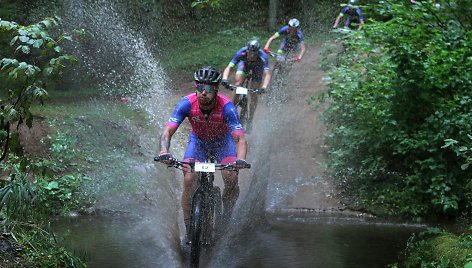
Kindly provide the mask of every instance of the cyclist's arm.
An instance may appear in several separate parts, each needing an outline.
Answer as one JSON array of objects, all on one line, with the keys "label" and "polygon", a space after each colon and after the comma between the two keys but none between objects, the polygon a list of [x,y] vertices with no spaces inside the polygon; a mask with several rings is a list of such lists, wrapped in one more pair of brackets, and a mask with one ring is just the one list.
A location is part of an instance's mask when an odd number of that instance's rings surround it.
[{"label": "cyclist's arm", "polygon": [[263,80],[262,88],[267,89],[271,79],[271,74],[269,70],[268,69],[263,71],[263,75],[264,79]]},{"label": "cyclist's arm", "polygon": [[360,30],[361,30],[364,23],[364,20],[360,20],[360,21],[359,25],[357,29]]},{"label": "cyclist's arm", "polygon": [[300,60],[301,60],[304,55],[306,48],[306,47],[304,42],[301,42],[300,47],[300,53],[298,57]]},{"label": "cyclist's arm", "polygon": [[246,158],[247,150],[247,141],[244,133],[233,133],[233,138],[236,144],[237,158],[243,160],[247,159]]},{"label": "cyclist's arm", "polygon": [[231,68],[235,66],[235,64],[234,64],[231,62],[230,62],[225,69],[222,76],[222,79],[228,79],[231,69]]},{"label": "cyclist's arm", "polygon": [[240,61],[243,54],[246,50],[246,48],[244,47],[240,49],[235,53],[235,54],[225,69],[222,76],[222,79],[228,79],[231,69],[232,68]]},{"label": "cyclist's arm", "polygon": [[247,143],[244,132],[243,127],[239,121],[237,109],[232,102],[227,102],[224,106],[224,113],[223,117],[230,130],[232,138],[234,139],[236,146],[237,158],[244,160],[246,159],[247,147]]},{"label": "cyclist's arm", "polygon": [[175,107],[173,113],[166,124],[164,130],[160,136],[159,143],[159,150],[160,150],[159,154],[168,153],[169,151],[171,139],[174,133],[175,133],[179,126],[188,115],[191,107],[191,103],[187,97],[183,97],[178,103]]},{"label": "cyclist's arm", "polygon": [[271,42],[277,38],[278,38],[279,35],[278,32],[276,33],[269,38],[264,47],[264,49],[269,49]]},{"label": "cyclist's arm", "polygon": [[163,132],[161,133],[160,138],[160,144],[159,155],[164,154],[169,152],[170,145],[171,139],[175,132],[176,132],[177,128],[171,127],[167,125],[166,125]]},{"label": "cyclist's arm", "polygon": [[358,27],[358,30],[361,30],[363,25],[365,22],[364,23],[364,18],[360,9],[359,8],[355,11],[358,13],[360,23]]},{"label": "cyclist's arm", "polygon": [[338,28],[337,27],[340,21],[343,16],[343,15],[341,12],[337,17],[333,26],[334,28]]}]

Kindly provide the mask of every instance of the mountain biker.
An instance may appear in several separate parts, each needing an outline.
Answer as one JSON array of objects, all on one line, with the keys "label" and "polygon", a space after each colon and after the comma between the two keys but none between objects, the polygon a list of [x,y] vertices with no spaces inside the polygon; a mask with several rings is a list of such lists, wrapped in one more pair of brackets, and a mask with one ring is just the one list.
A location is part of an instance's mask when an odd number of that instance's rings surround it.
[{"label": "mountain biker", "polygon": [[264,50],[267,53],[271,53],[270,48],[269,48],[272,41],[282,35],[285,36],[281,43],[278,49],[277,54],[283,54],[288,50],[292,50],[296,51],[300,50],[298,57],[294,57],[292,60],[296,62],[300,62],[305,52],[305,46],[304,41],[303,34],[300,28],[300,23],[298,19],[294,18],[289,20],[288,24],[280,29],[273,35],[269,38],[265,45]]},{"label": "mountain biker", "polygon": [[[235,77],[235,85],[239,86],[245,81],[245,75],[252,69],[253,75],[251,88],[261,88],[263,92],[268,86],[271,77],[270,73],[269,60],[267,55],[260,47],[260,42],[256,39],[252,39],[243,47],[238,50],[225,69],[223,73],[222,82],[222,86],[229,87],[229,82],[228,78],[232,68],[238,65]],[[238,98],[237,94],[233,91],[232,98],[233,103],[237,103]],[[257,103],[257,96],[255,93],[251,98],[254,103]],[[262,81],[262,88],[260,86]]]},{"label": "mountain biker", "polygon": [[[247,143],[243,128],[239,121],[237,111],[234,105],[226,96],[218,94],[218,89],[221,79],[221,75],[214,67],[206,66],[197,70],[194,74],[196,92],[182,98],[177,104],[160,137],[159,156],[167,164],[171,164],[174,158],[169,151],[171,139],[179,126],[186,117],[190,121],[191,129],[188,145],[184,157],[184,161],[204,162],[208,159],[210,151],[215,153],[217,163],[227,164],[232,163],[238,168],[245,167],[246,161]],[[239,195],[238,172],[223,170],[222,175],[224,183],[224,188],[222,197],[224,209],[224,219],[228,220]],[[191,196],[197,185],[196,173],[190,172],[189,168],[184,168],[184,181],[181,202],[186,229],[188,236],[190,217]]]},{"label": "mountain biker", "polygon": [[[359,7],[355,5],[356,0],[349,0],[348,5],[342,9],[342,10],[337,17],[333,26],[333,28],[337,28],[342,17],[346,15],[347,15],[347,18],[345,23],[344,26],[346,28],[361,30],[364,23],[364,18],[361,11]],[[357,24],[356,28],[352,23]]]}]

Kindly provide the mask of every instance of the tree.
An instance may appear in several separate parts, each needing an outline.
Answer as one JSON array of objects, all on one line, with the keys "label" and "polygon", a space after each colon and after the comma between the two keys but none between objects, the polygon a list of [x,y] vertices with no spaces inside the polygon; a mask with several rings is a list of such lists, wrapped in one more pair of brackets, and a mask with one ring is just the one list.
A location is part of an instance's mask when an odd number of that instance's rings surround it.
[{"label": "tree", "polygon": [[35,24],[27,26],[22,26],[15,22],[5,21],[0,19],[0,33],[13,36],[9,44],[10,48],[8,57],[5,57],[0,60],[0,79],[5,82],[2,86],[3,94],[0,94],[0,143],[1,149],[0,162],[5,159],[11,146],[19,146],[18,133],[12,133],[12,127],[15,123],[17,127],[22,124],[24,124],[31,128],[33,121],[33,116],[30,110],[32,104],[37,102],[42,103],[47,96],[46,88],[49,82],[53,77],[61,72],[67,62],[72,62],[76,61],[75,57],[65,53],[62,44],[66,41],[72,41],[72,36],[68,34],[60,34],[56,37],[48,32],[53,28],[59,26],[61,20],[57,17],[49,17]]},{"label": "tree", "polygon": [[275,30],[277,21],[276,18],[277,18],[277,14],[278,0],[270,0],[269,9],[269,15],[268,26],[269,30]]},{"label": "tree", "polygon": [[425,217],[454,217],[472,208],[469,162],[464,163],[464,155],[443,144],[461,144],[460,151],[471,147],[472,121],[472,64],[470,51],[472,26],[469,16],[471,7],[466,0],[452,0],[438,8],[427,2],[418,3],[386,1],[372,7],[379,15],[389,19],[385,21],[370,21],[364,31],[351,31],[348,35],[346,49],[340,66],[331,75],[334,81],[331,85],[330,95],[333,101],[326,115],[329,120],[329,137],[331,166],[336,176],[348,181],[357,191],[362,200],[377,213],[403,215],[419,220]]}]

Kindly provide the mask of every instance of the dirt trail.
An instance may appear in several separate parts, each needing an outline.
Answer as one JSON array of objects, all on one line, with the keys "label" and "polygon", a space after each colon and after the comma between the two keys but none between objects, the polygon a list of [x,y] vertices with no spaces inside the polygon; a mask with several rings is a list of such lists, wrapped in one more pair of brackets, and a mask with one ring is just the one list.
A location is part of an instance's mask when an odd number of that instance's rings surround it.
[{"label": "dirt trail", "polygon": [[[319,117],[320,111],[316,111],[308,102],[309,98],[319,91],[325,90],[326,86],[322,84],[322,78],[326,74],[319,69],[320,57],[319,53],[321,46],[308,47],[302,62],[293,64],[287,76],[287,85],[283,91],[277,92],[281,89],[274,89],[263,97],[258,106],[254,120],[254,130],[247,135],[250,143],[250,158],[263,146],[268,155],[269,171],[268,193],[269,199],[266,205],[267,210],[277,213],[294,212],[317,212],[353,214],[347,210],[336,197],[336,191],[332,183],[325,174],[325,156],[326,152],[324,144],[325,127]],[[264,138],[270,141],[262,144],[256,144]]]}]

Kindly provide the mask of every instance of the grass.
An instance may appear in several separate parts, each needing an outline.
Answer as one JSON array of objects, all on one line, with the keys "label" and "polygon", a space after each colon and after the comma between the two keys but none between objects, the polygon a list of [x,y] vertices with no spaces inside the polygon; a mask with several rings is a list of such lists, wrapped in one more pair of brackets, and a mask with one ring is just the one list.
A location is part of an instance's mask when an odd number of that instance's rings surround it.
[{"label": "grass", "polygon": [[211,65],[222,70],[229,62],[236,52],[248,42],[252,37],[259,37],[263,45],[268,38],[270,33],[261,29],[256,29],[256,31],[248,30],[237,27],[219,30],[217,33],[209,33],[196,35],[189,33],[184,33],[178,38],[172,42],[172,50],[167,51],[159,57],[160,61],[168,72],[176,71],[180,73],[185,72],[192,72],[196,69],[204,65]]}]

